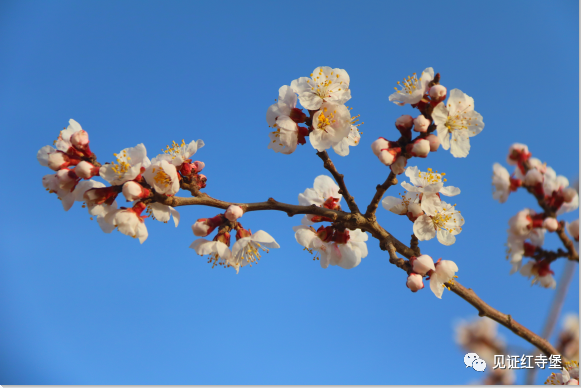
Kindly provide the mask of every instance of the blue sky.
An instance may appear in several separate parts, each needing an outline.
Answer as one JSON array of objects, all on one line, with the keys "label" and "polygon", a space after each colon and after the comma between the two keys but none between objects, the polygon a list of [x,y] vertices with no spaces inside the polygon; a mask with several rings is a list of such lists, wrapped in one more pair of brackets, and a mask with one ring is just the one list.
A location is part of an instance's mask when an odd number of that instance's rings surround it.
[{"label": "blue sky", "polygon": [[[78,203],[66,214],[55,196],[44,192],[40,178],[49,172],[35,160],[36,151],[53,140],[72,117],[90,133],[91,147],[102,163],[113,159],[112,153],[144,142],[151,158],[172,141],[204,139],[206,145],[195,156],[206,163],[209,195],[232,202],[257,202],[270,198],[297,204],[297,195],[312,186],[315,176],[326,173],[308,142],[289,157],[269,151],[265,111],[277,96],[278,88],[322,65],[348,70],[353,98],[347,103],[363,120],[361,144],[343,158],[330,153],[360,207],[365,207],[388,172],[370,151],[370,143],[380,136],[396,139],[395,118],[416,111],[387,101],[396,81],[430,66],[442,74],[442,85],[469,93],[486,125],[483,132],[472,140],[469,157],[458,160],[442,149],[425,159],[414,158],[407,164],[447,172],[448,183],[463,190],[454,200],[467,221],[454,246],[444,247],[434,239],[420,244],[423,253],[457,262],[460,283],[475,290],[484,300],[539,333],[555,291],[533,287],[520,275],[509,276],[504,250],[508,218],[526,206],[537,208],[533,198],[519,191],[502,205],[492,200],[490,179],[493,162],[504,162],[509,145],[518,141],[572,182],[579,173],[578,90],[578,4],[572,1],[402,2],[219,2],[5,1],[0,4],[0,120],[5,148],[0,176],[4,184],[3,222],[0,228],[0,384],[466,384],[480,376],[462,363],[464,352],[453,343],[455,321],[475,317],[475,309],[449,291],[439,301],[427,288],[413,295],[405,286],[406,274],[391,265],[375,240],[369,240],[369,255],[352,271],[334,267],[323,270],[296,242],[291,228],[301,221],[276,212],[247,213],[240,221],[246,228],[268,231],[283,248],[271,251],[259,264],[239,273],[211,267],[188,247],[194,239],[190,226],[196,219],[219,214],[215,208],[183,207],[179,228],[148,220],[149,239],[142,245],[121,233],[104,234]],[[378,221],[397,237],[408,244],[412,223],[379,208]],[[578,313],[579,278],[576,273],[563,311]],[[520,353],[532,354],[528,344],[502,327],[501,334]],[[556,236],[547,236],[545,248],[557,248]],[[562,217],[570,222],[579,216],[575,211]],[[563,262],[553,265],[558,280]],[[539,372],[538,381],[544,381],[548,372]]]}]

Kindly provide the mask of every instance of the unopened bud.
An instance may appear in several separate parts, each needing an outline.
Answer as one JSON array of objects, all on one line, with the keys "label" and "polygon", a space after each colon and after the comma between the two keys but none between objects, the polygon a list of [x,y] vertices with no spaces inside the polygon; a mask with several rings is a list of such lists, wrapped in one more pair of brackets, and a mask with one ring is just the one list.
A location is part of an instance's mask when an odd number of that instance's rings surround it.
[{"label": "unopened bud", "polygon": [[524,182],[526,186],[530,186],[532,187],[537,185],[543,182],[544,178],[541,172],[540,173],[537,169],[533,168],[528,171],[525,176]]},{"label": "unopened bud", "polygon": [[417,139],[413,144],[409,145],[410,146],[410,152],[412,156],[426,158],[430,151],[430,144],[428,140],[424,139]]},{"label": "unopened bud", "polygon": [[74,147],[80,150],[84,149],[88,146],[89,142],[89,138],[88,134],[85,130],[81,130],[76,132],[71,136],[70,141]]},{"label": "unopened bud", "polygon": [[395,160],[395,155],[387,150],[383,150],[378,156],[379,160],[385,165],[388,166],[392,165]]},{"label": "unopened bud", "polygon": [[425,116],[421,115],[417,117],[416,117],[414,121],[414,127],[413,129],[414,131],[423,133],[426,132],[429,127],[431,123]]},{"label": "unopened bud", "polygon": [[407,163],[407,158],[405,157],[400,155],[396,160],[390,167],[392,172],[397,175],[402,174],[405,170]]},{"label": "unopened bud", "polygon": [[413,273],[408,276],[406,283],[406,285],[412,292],[416,292],[421,289],[424,288],[423,280],[421,275],[414,273]]},{"label": "unopened bud", "polygon": [[198,219],[192,226],[192,230],[194,235],[200,237],[204,237],[208,236],[209,233],[211,233],[210,229],[215,229],[211,227],[206,223],[207,219],[205,218],[201,218],[203,219]]},{"label": "unopened bud", "polygon": [[90,163],[85,161],[81,161],[75,168],[74,170],[77,175],[81,178],[86,179],[90,179],[91,177],[99,175],[99,168],[95,167],[94,165]]},{"label": "unopened bud", "polygon": [[429,94],[432,100],[432,101],[437,102],[441,101],[445,99],[447,94],[447,88],[441,85],[435,85],[430,89]]},{"label": "unopened bud", "polygon": [[565,202],[571,202],[577,195],[577,191],[574,189],[570,187],[569,188],[565,188],[563,191],[563,197]]},{"label": "unopened bud", "polygon": [[426,140],[428,140],[430,145],[430,152],[436,152],[438,149],[440,145],[440,140],[436,135],[432,134],[431,134],[426,137]]},{"label": "unopened bud", "polygon": [[54,171],[58,171],[69,166],[70,162],[69,156],[60,151],[56,151],[49,154],[48,155],[48,167]]},{"label": "unopened bud", "polygon": [[396,120],[395,125],[397,129],[401,132],[407,131],[411,129],[414,123],[414,120],[412,116],[408,115],[402,115]]},{"label": "unopened bud", "polygon": [[432,258],[428,255],[422,255],[418,257],[410,257],[410,263],[412,266],[412,270],[416,273],[422,275],[426,275],[431,271],[435,271],[435,266]]},{"label": "unopened bud", "polygon": [[225,217],[229,220],[233,222],[235,221],[243,215],[243,211],[241,207],[236,205],[230,205],[227,209],[225,213]]},{"label": "unopened bud", "polygon": [[550,232],[555,232],[559,227],[559,223],[555,218],[549,217],[543,221],[543,222],[542,226]]},{"label": "unopened bud", "polygon": [[198,173],[202,171],[205,166],[205,163],[200,161],[195,161],[191,164],[194,165],[191,167],[196,167],[192,169],[195,170],[195,173]]},{"label": "unopened bud", "polygon": [[128,202],[131,202],[140,199],[145,198],[149,196],[149,190],[143,187],[138,183],[133,181],[129,181],[124,184],[122,188],[122,192]]},{"label": "unopened bud", "polygon": [[389,147],[389,142],[385,139],[381,137],[372,143],[371,147],[374,154],[379,157],[380,152],[384,149],[390,148]]}]

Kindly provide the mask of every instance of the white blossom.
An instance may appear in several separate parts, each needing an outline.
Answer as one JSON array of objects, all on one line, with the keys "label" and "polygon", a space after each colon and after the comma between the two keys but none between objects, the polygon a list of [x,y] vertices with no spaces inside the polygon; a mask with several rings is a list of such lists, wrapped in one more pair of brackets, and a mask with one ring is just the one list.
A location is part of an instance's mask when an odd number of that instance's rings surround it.
[{"label": "white blossom", "polygon": [[273,150],[278,153],[289,154],[295,151],[298,141],[298,127],[295,121],[290,118],[292,110],[296,108],[297,96],[289,86],[285,85],[279,89],[279,97],[277,102],[269,107],[267,111],[266,118],[267,124],[276,130],[269,134],[270,141],[268,148]]},{"label": "white blossom", "polygon": [[431,273],[430,278],[430,288],[437,298],[441,299],[445,287],[446,287],[444,283],[453,283],[453,279],[456,278],[455,273],[458,272],[458,268],[456,264],[452,261],[439,259],[435,266],[435,271]]},{"label": "white blossom", "polygon": [[[315,179],[313,188],[308,188],[298,196],[299,205],[304,206],[316,205],[319,207],[324,207],[330,209],[335,209],[339,208],[339,202],[341,201],[342,195],[338,193],[339,188],[331,177],[320,175]],[[313,221],[314,215],[305,215],[302,222],[305,226],[319,221]]]},{"label": "white blossom", "polygon": [[110,211],[105,217],[105,222],[113,225],[122,233],[131,237],[140,239],[139,240],[141,244],[148,238],[148,232],[142,217],[132,208],[127,209],[121,209]]},{"label": "white blossom", "polygon": [[341,156],[347,156],[349,153],[349,146],[357,146],[360,141],[361,135],[357,126],[351,124],[351,129],[347,137],[343,138],[340,142],[332,147],[335,152],[336,153]]},{"label": "white blossom", "polygon": [[433,68],[430,67],[425,69],[418,80],[416,73],[403,79],[403,82],[398,81],[397,84],[401,89],[395,88],[396,92],[389,96],[389,101],[391,101],[398,105],[402,106],[406,104],[416,104],[422,99],[428,88],[429,83],[433,80],[434,76]]},{"label": "white blossom", "polygon": [[446,150],[451,149],[451,152],[454,157],[465,157],[468,155],[470,148],[469,138],[477,135],[483,130],[484,126],[481,115],[474,111],[474,99],[457,89],[453,89],[450,93],[447,105],[442,102],[435,107],[432,113],[432,117],[437,127],[437,133],[442,146]]},{"label": "white blossom", "polygon": [[431,271],[435,271],[434,263],[432,257],[428,255],[420,255],[422,256],[414,257],[410,258],[410,263],[412,266],[412,271],[422,276],[427,274]]},{"label": "white blossom", "polygon": [[180,216],[179,212],[170,206],[155,202],[148,205],[147,209],[149,213],[153,216],[152,218],[161,222],[166,223],[170,220],[170,216],[173,216],[175,227],[179,227],[178,226],[180,220]]},{"label": "white blossom", "polygon": [[135,179],[141,172],[141,167],[145,168],[149,167],[151,163],[146,153],[146,147],[142,144],[138,144],[137,146],[124,149],[117,154],[113,154],[116,157],[117,163],[106,164],[101,167],[99,172],[101,177],[107,181],[112,185],[121,185],[127,181]]},{"label": "white blossom", "polygon": [[291,82],[291,86],[292,90],[297,93],[302,106],[309,110],[318,110],[324,102],[332,102],[338,104],[343,104],[351,98],[351,93],[349,87],[350,79],[348,73],[342,69],[326,67],[317,67],[309,77],[302,77]]},{"label": "white blossom", "polygon": [[226,268],[230,267],[234,267],[231,262],[232,254],[229,248],[225,243],[218,241],[209,241],[205,239],[201,238],[194,241],[190,246],[190,248],[195,250],[198,255],[203,256],[208,255],[208,263],[212,263],[212,268],[217,265]]},{"label": "white blossom", "polygon": [[146,169],[143,175],[146,181],[157,193],[169,196],[173,196],[179,191],[180,185],[176,167],[172,164],[165,160],[160,160],[156,158],[151,163]]},{"label": "white blossom", "polygon": [[418,217],[414,223],[413,230],[418,240],[422,241],[429,240],[437,236],[439,242],[445,245],[451,245],[455,243],[455,235],[459,234],[462,230],[462,225],[464,224],[464,220],[459,211],[456,211],[454,206],[442,201],[439,205],[434,206],[434,208],[427,211],[425,215]]},{"label": "white blossom", "polygon": [[165,160],[172,164],[177,168],[178,168],[184,163],[191,161],[191,157],[201,148],[206,144],[200,139],[196,141],[192,141],[187,145],[183,139],[180,145],[174,141],[172,141],[172,146],[167,145],[165,150],[161,150],[165,153],[160,155],[159,155],[150,162],[153,164],[160,160]]},{"label": "white blossom", "polygon": [[268,253],[269,249],[280,248],[279,244],[275,240],[275,239],[266,232],[261,230],[259,230],[249,237],[245,237],[238,239],[232,248],[232,257],[230,261],[238,273],[240,267],[245,267],[248,263],[251,266],[256,263],[261,257],[260,249]]},{"label": "white blossom", "polygon": [[556,282],[553,276],[553,271],[549,269],[549,265],[542,262],[530,261],[524,265],[520,269],[520,273],[528,278],[533,277],[531,285],[538,284],[545,288],[556,288]]},{"label": "white blossom", "polygon": [[420,203],[420,194],[412,192],[404,192],[404,194],[399,197],[386,196],[382,201],[382,206],[387,210],[393,213],[400,215],[405,215],[408,213],[408,209],[410,205],[415,203],[418,204]]},{"label": "white blossom", "polygon": [[455,196],[460,194],[460,189],[453,186],[448,186],[444,187],[444,182],[448,180],[443,177],[447,174],[443,173],[434,172],[429,167],[427,172],[421,172],[416,166],[406,168],[406,176],[410,178],[411,184],[407,182],[402,182],[401,186],[410,192],[421,193],[422,195],[421,204],[424,211],[429,214],[433,214],[435,210],[435,207],[439,205],[441,201],[439,196],[435,194],[439,193],[448,196]]},{"label": "white blossom", "polygon": [[505,203],[511,191],[510,189],[511,187],[510,175],[506,168],[498,163],[494,163],[493,168],[492,184],[494,185],[493,199],[497,200],[501,203]]},{"label": "white blossom", "polygon": [[83,130],[79,123],[72,119],[69,119],[69,126],[65,129],[61,131],[55,143],[57,149],[66,153],[72,146],[71,140],[71,136],[77,132]]},{"label": "white blossom", "polygon": [[338,266],[345,269],[350,269],[360,265],[361,259],[366,257],[368,253],[367,247],[365,241],[368,241],[368,234],[359,230],[360,229],[354,230],[344,229],[349,238],[346,243],[341,243],[333,242],[327,243],[327,249],[321,253],[320,263],[323,268],[327,268],[329,265]]},{"label": "white blossom", "polygon": [[348,109],[344,105],[340,105],[330,102],[326,102],[321,105],[320,110],[315,113],[313,117],[313,121],[312,125],[313,129],[309,136],[310,143],[316,150],[320,152],[337,145],[345,138],[349,136],[351,129],[351,117]]}]

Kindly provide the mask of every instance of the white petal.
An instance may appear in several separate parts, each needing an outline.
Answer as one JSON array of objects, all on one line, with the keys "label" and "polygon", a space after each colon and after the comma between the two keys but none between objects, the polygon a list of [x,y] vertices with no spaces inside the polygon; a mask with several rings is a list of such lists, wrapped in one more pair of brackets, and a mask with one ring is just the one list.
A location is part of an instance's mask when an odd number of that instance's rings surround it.
[{"label": "white petal", "polygon": [[418,240],[423,241],[433,239],[436,235],[436,230],[432,222],[431,217],[425,215],[422,216],[418,217],[414,223],[413,229],[414,233],[418,239]]}]

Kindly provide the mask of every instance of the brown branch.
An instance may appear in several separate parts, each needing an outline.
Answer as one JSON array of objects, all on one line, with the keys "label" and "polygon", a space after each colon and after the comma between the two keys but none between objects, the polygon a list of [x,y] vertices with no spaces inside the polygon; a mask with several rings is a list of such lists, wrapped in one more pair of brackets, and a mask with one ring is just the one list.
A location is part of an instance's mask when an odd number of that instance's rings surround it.
[{"label": "brown branch", "polygon": [[319,156],[324,162],[324,166],[333,176],[340,188],[339,193],[342,194],[346,201],[351,212],[352,213],[360,213],[358,206],[355,202],[354,198],[349,192],[344,181],[344,174],[339,174],[337,170],[332,161],[325,150],[321,152],[317,152],[317,156]]},{"label": "brown branch", "polygon": [[[360,214],[357,206],[345,187],[343,176],[339,174],[325,152],[317,154],[325,161],[325,167],[332,173],[342,190],[352,212],[348,213],[315,206],[300,206],[281,203],[270,197],[266,202],[252,203],[235,203],[246,212],[265,210],[274,210],[286,212],[290,217],[299,214],[312,214],[324,216],[332,220],[335,225],[352,229],[360,229],[368,232],[380,242],[380,248],[389,252],[390,262],[408,273],[411,269],[408,259],[398,258],[397,253],[409,259],[419,253],[416,240],[412,235],[411,248],[400,242],[382,227],[377,222],[374,214],[380,199],[388,188],[398,182],[393,172],[390,174],[384,184],[377,187],[377,191],[364,216]],[[548,355],[560,353],[547,341],[512,319],[510,315],[504,314],[493,308],[480,299],[473,290],[467,289],[458,282],[446,283],[450,290],[475,307],[478,311],[480,316],[486,316],[508,328],[517,335],[526,340]],[[198,185],[194,182],[187,182],[181,181],[181,188],[189,191],[195,196],[191,198],[175,197],[169,197],[154,192],[148,200],[157,202],[174,207],[192,205],[203,205],[223,209],[227,209],[232,203],[213,198],[205,193],[200,192]],[[566,240],[572,247],[572,242],[565,236],[561,225],[560,230]]]},{"label": "brown branch", "polygon": [[579,257],[578,253],[575,248],[573,243],[566,234],[564,230],[565,229],[565,225],[564,221],[560,221],[559,226],[556,232],[563,244],[567,250],[568,254],[568,260],[575,261],[579,262]]},{"label": "brown branch", "polygon": [[377,185],[375,194],[372,200],[368,206],[365,215],[368,218],[374,216],[375,213],[378,207],[378,205],[382,197],[389,187],[397,184],[398,182],[396,175],[391,171],[389,175],[383,184]]},{"label": "brown branch", "polygon": [[486,316],[506,327],[520,337],[524,339],[542,351],[547,356],[560,354],[547,340],[541,337],[514,320],[510,315],[502,313],[488,305],[481,299],[480,299],[472,289],[467,289],[455,280],[454,283],[446,283],[446,286],[450,288],[450,290],[465,300],[477,309],[479,313],[479,316]]}]

